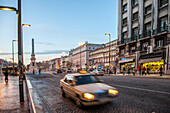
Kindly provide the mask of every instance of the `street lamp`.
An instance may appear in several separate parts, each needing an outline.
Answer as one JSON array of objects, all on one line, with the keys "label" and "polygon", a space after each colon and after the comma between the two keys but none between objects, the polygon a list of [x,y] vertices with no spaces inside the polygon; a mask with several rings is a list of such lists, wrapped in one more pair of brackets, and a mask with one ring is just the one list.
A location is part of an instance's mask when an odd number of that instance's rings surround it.
[{"label": "street lamp", "polygon": [[[22,36],[21,38],[22,42],[22,46],[21,44],[22,47],[22,51],[23,49],[23,27],[25,26],[26,27],[30,27],[32,25],[26,24],[22,24],[21,32],[22,34],[21,33]],[[24,64],[24,62],[23,57],[25,56],[22,56],[22,64]]]},{"label": "street lamp", "polygon": [[82,45],[84,44],[80,42],[79,44],[80,48],[80,70],[81,68],[81,45]]},{"label": "street lamp", "polygon": [[13,66],[13,76],[14,74],[14,42],[17,42],[19,40],[12,40],[12,54]]},{"label": "street lamp", "polygon": [[110,34],[108,34],[106,33],[105,35],[109,36],[109,76],[110,74]]},{"label": "street lamp", "polygon": [[17,8],[5,6],[0,6],[0,10],[12,11],[16,11],[16,12],[18,15],[18,60],[19,74],[19,90],[20,98],[20,102],[24,102],[24,96],[23,81],[23,60],[22,62],[23,58],[22,59],[23,55],[23,46],[22,48],[23,44],[22,46],[23,41],[22,43],[21,32],[21,0],[18,0],[18,10],[15,9]]}]

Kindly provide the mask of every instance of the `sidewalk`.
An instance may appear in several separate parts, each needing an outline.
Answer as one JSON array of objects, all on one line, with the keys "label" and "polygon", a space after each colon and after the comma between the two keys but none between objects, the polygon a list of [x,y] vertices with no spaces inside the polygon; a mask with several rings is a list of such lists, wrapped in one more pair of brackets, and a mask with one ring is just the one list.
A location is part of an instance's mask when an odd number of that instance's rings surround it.
[{"label": "sidewalk", "polygon": [[[110,74],[112,76],[125,76],[137,77],[148,78],[152,78],[165,79],[170,79],[170,75],[164,75],[160,76],[160,74],[155,74],[145,75],[141,75],[137,74],[134,76],[132,75],[134,74],[128,74],[130,75],[126,74],[122,75],[124,74],[115,74],[117,75],[113,74]],[[105,74],[108,75],[109,75],[109,74]]]},{"label": "sidewalk", "polygon": [[[8,82],[5,82],[5,77],[2,75],[0,75],[0,113],[28,113],[27,108],[26,92],[24,91],[24,99],[25,101],[21,103],[20,104],[19,93],[19,85],[18,76],[8,76],[9,79]],[[24,85],[24,90],[25,90],[25,86]]]}]

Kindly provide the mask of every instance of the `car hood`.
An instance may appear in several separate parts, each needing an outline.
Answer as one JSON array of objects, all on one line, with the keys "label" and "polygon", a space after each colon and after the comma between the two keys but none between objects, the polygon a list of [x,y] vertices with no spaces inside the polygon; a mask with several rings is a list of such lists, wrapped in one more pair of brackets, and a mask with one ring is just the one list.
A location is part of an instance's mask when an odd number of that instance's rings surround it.
[{"label": "car hood", "polygon": [[91,93],[96,93],[97,91],[101,91],[111,89],[117,89],[114,87],[110,86],[103,83],[93,83],[91,84],[80,85],[73,87],[76,89],[84,93],[86,92]]}]

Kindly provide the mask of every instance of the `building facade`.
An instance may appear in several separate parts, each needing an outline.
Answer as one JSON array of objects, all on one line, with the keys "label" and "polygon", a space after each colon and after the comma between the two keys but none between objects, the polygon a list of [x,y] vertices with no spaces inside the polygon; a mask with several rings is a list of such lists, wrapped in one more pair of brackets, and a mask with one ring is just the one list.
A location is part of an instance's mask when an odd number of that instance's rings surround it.
[{"label": "building facade", "polygon": [[96,49],[105,46],[102,44],[93,44],[86,42],[86,43],[76,48],[71,50],[70,52],[69,50],[69,62],[71,63],[73,71],[74,70],[76,70],[82,68],[88,68],[89,66],[89,52],[94,50]]},{"label": "building facade", "polygon": [[[102,47],[98,48],[93,51],[90,52],[89,59],[89,64],[90,68],[97,68],[97,66],[102,65],[103,65],[102,68],[106,68],[109,67],[111,68],[116,67],[116,52],[117,44],[117,40],[113,40],[113,41],[107,43]],[[110,48],[110,67],[109,64],[109,46]]]},{"label": "building facade", "polygon": [[168,0],[119,0],[118,19],[118,47],[119,61],[118,66],[120,70],[122,73],[124,66],[126,70],[130,68],[131,71],[139,71],[140,67],[142,70],[145,66],[145,68],[149,68],[151,73],[158,73],[159,71],[160,66],[162,66],[165,74],[170,70],[169,63],[169,52],[170,36],[169,32],[170,30],[169,25],[170,27],[170,1]]}]

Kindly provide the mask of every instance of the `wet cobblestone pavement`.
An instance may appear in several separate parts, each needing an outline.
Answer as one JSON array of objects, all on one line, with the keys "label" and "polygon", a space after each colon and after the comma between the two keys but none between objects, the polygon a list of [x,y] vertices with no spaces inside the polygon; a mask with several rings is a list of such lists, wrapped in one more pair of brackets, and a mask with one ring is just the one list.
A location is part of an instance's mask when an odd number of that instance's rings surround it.
[{"label": "wet cobblestone pavement", "polygon": [[86,107],[82,109],[77,108],[74,101],[71,99],[62,97],[61,94],[59,86],[59,80],[64,77],[64,74],[53,75],[51,74],[44,74],[40,75],[27,75],[33,86],[36,90],[42,101],[43,102],[44,110],[50,113],[107,113],[160,113],[170,113],[170,79],[163,79],[143,78],[139,78],[116,76],[99,76],[100,79],[104,80],[105,83],[114,86],[118,88],[119,92],[120,93],[118,98],[117,98],[112,102],[108,104],[98,106]]},{"label": "wet cobblestone pavement", "polygon": [[5,77],[1,75],[0,76],[0,113],[27,113],[27,108],[26,93],[25,93],[24,97],[25,102],[20,103],[19,94],[19,88],[18,77],[16,76],[8,76],[9,79],[8,82],[5,82]]}]

